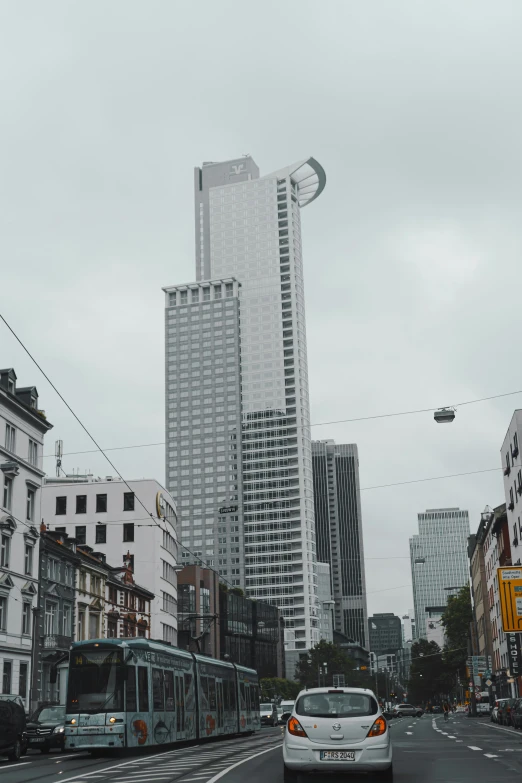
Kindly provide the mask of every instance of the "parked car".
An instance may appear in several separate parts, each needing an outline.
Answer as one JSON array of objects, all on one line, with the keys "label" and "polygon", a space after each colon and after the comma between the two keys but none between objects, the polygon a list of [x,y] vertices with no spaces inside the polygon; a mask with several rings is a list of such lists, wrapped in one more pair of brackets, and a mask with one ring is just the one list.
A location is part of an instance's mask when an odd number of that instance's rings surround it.
[{"label": "parked car", "polygon": [[279,721],[279,718],[276,706],[275,704],[268,703],[264,703],[260,705],[260,712],[261,726],[266,725],[274,727],[278,725]]},{"label": "parked car", "polygon": [[394,707],[394,712],[396,717],[402,716],[421,717],[423,713],[422,709],[413,705],[409,704],[399,704]]},{"label": "parked car", "polygon": [[57,705],[43,705],[31,716],[27,724],[27,733],[28,747],[38,749],[43,753],[47,753],[54,748],[64,751],[64,738],[65,706]]},{"label": "parked car", "polygon": [[442,707],[439,705],[434,705],[433,707],[432,705],[431,712],[434,714],[441,714],[442,712]]},{"label": "parked car", "polygon": [[515,700],[511,698],[507,698],[505,699],[499,700],[498,719],[498,724],[505,726],[511,726],[511,710]]},{"label": "parked car", "polygon": [[8,759],[12,761],[17,761],[27,752],[26,719],[26,715],[23,703],[19,696],[7,694],[2,694],[0,697],[0,755],[7,755]]},{"label": "parked car", "polygon": [[[283,744],[284,781],[296,781],[299,772],[335,772],[339,773],[354,772],[371,772],[382,780],[393,780],[392,751],[389,728],[374,693],[368,689],[354,688],[317,688],[300,692],[285,732]],[[325,775],[317,779],[325,781]]]},{"label": "parked car", "polygon": [[511,710],[511,720],[512,726],[516,729],[522,729],[522,698],[516,698]]}]

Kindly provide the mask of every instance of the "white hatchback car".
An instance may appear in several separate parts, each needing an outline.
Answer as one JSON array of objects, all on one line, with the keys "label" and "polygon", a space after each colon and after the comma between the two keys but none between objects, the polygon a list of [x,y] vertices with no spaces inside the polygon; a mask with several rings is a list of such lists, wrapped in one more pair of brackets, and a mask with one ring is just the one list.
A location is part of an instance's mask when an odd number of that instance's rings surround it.
[{"label": "white hatchback car", "polygon": [[297,772],[372,772],[384,780],[393,780],[392,749],[389,728],[373,692],[367,689],[353,688],[317,688],[300,692],[286,727],[283,746],[284,781],[295,781]]}]

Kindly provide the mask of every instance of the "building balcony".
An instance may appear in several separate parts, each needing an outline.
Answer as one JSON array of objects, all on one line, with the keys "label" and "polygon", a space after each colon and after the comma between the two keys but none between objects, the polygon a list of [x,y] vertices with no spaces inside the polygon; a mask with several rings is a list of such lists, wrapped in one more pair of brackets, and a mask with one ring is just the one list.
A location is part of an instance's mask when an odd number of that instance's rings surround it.
[{"label": "building balcony", "polygon": [[72,637],[56,634],[51,635],[47,635],[43,637],[43,645],[44,649],[51,649],[68,651],[72,642]]}]

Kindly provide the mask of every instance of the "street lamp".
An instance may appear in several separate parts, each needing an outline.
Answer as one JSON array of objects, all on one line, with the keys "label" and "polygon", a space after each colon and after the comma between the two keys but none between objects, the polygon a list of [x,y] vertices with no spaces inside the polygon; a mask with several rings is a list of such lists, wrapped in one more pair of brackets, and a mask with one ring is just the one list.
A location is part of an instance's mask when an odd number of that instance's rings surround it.
[{"label": "street lamp", "polygon": [[434,420],[438,423],[451,423],[455,418],[456,412],[455,408],[443,408],[438,410],[434,412]]}]

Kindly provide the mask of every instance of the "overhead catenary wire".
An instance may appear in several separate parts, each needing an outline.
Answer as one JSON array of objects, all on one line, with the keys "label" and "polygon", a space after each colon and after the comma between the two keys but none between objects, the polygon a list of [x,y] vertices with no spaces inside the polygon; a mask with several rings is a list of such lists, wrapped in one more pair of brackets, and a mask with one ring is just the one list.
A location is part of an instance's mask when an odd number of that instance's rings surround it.
[{"label": "overhead catenary wire", "polygon": [[[38,369],[84,431],[97,448],[95,449],[102,454],[118,476],[127,487],[134,495],[148,516],[159,529],[165,532],[165,530],[157,521],[140,498],[119,471],[75,412],[25,345],[1,313],[0,318],[4,323],[13,336]],[[230,582],[214,568],[206,566],[211,570],[218,574],[219,578],[232,587],[235,586]],[[180,546],[203,564],[202,558],[196,555],[184,545],[178,542]]]},{"label": "overhead catenary wire", "polygon": [[[332,425],[333,424],[346,423],[404,416],[422,413],[433,412],[441,408],[460,407],[518,394],[522,394],[522,390],[509,392],[457,403],[450,406],[441,406],[398,412],[358,417],[299,425],[291,425],[297,428],[301,428]],[[118,450],[127,450],[167,445],[165,441],[140,444],[133,444],[126,446],[108,447],[102,451],[100,447],[98,449],[69,452],[65,452],[62,456],[76,456],[95,453],[99,451],[103,452]],[[45,454],[44,458],[54,458],[56,454]]]}]

